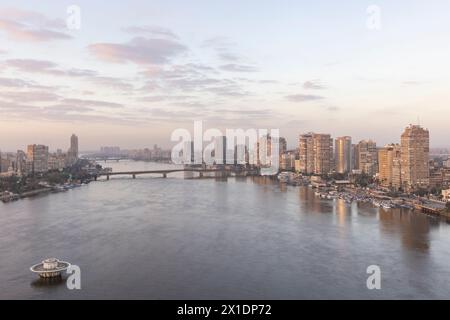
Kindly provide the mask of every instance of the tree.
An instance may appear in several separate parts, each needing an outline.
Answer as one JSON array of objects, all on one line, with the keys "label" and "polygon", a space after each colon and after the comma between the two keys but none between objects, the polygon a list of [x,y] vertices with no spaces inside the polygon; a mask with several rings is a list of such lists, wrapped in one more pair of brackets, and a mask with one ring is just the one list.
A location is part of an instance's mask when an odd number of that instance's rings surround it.
[{"label": "tree", "polygon": [[355,181],[356,185],[357,185],[364,188],[373,183],[373,181],[374,181],[372,177],[365,173],[359,174],[361,175],[356,176]]},{"label": "tree", "polygon": [[446,203],[446,208],[447,212],[450,212],[450,201]]}]

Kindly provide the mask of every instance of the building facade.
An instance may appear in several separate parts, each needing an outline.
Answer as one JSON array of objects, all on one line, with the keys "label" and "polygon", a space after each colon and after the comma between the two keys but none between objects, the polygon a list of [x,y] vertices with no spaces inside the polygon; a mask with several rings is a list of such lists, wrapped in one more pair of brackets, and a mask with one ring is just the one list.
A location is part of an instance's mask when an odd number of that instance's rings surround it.
[{"label": "building facade", "polygon": [[67,159],[68,163],[66,163],[70,166],[74,165],[77,162],[78,158],[78,151],[79,153],[78,146],[78,137],[74,134],[73,133],[70,139],[70,147],[68,151],[68,154]]},{"label": "building facade", "polygon": [[27,149],[27,158],[28,160],[31,165],[31,171],[29,172],[36,173],[40,173],[47,172],[48,170],[48,156],[49,158],[48,146],[43,145],[39,145],[33,144],[34,145],[29,145]]},{"label": "building facade", "polygon": [[401,184],[401,170],[399,166],[401,165],[401,150],[400,145],[396,144],[390,144],[378,150],[379,181],[382,186],[387,187],[394,189],[400,188]]},{"label": "building facade", "polygon": [[429,131],[417,125],[411,125],[406,128],[401,136],[401,155],[402,177],[402,183],[405,191],[410,191],[419,188],[427,188],[429,185],[429,177],[430,173],[429,166]]},{"label": "building facade", "polygon": [[336,168],[336,172],[343,174],[350,172],[353,169],[352,164],[352,139],[348,135],[343,137],[339,137],[335,139],[335,155],[334,159]]},{"label": "building facade", "polygon": [[371,140],[361,140],[356,146],[355,154],[356,158],[357,169],[366,174],[371,176],[375,175],[378,171],[378,152],[377,147],[375,142]]},{"label": "building facade", "polygon": [[333,145],[331,136],[328,134],[307,133],[299,136],[299,150],[300,172],[307,174],[315,174],[319,175],[323,174],[327,174],[331,172],[333,167]]}]

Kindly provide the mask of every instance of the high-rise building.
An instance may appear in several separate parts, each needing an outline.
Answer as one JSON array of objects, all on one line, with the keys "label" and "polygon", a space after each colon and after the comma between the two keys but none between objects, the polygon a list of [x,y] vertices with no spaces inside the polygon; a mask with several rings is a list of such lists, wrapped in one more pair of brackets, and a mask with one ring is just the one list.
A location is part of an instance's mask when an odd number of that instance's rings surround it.
[{"label": "high-rise building", "polygon": [[300,171],[307,174],[327,174],[331,172],[333,164],[333,148],[331,136],[328,134],[307,133],[299,136],[299,149]]},{"label": "high-rise building", "polygon": [[396,144],[391,144],[379,149],[378,154],[379,176],[379,180],[381,185],[387,187],[398,189],[401,185],[401,150],[400,145]]},{"label": "high-rise building", "polygon": [[375,175],[378,171],[378,152],[377,147],[375,142],[371,140],[361,140],[356,146],[355,152],[356,160],[356,169],[360,170],[361,172],[371,176]]},{"label": "high-rise building", "polygon": [[24,151],[20,150],[18,150],[16,154],[16,170],[19,175],[22,175],[27,173],[26,163],[26,159],[27,157]]},{"label": "high-rise building", "polygon": [[329,134],[314,134],[314,146],[315,160],[314,158],[315,165],[315,169],[314,174],[327,174],[331,172],[333,168],[333,140]]},{"label": "high-rise building", "polygon": [[[272,137],[269,133],[258,138],[256,146],[255,154],[256,160],[257,165],[261,167],[270,167],[276,164],[277,159],[274,157],[278,157],[278,163],[280,163],[281,155],[286,152],[287,146],[286,139],[282,137]],[[273,154],[273,151],[276,152],[273,147],[278,148],[278,155]]]},{"label": "high-rise building", "polygon": [[287,151],[280,156],[280,169],[282,170],[293,171],[295,168],[296,152],[294,151]]},{"label": "high-rise building", "polygon": [[6,173],[11,171],[12,169],[12,164],[8,156],[8,154],[5,154],[5,155],[3,158],[0,151],[0,173]]},{"label": "high-rise building", "polygon": [[351,137],[347,136],[343,136],[345,137],[340,137],[336,138],[335,143],[335,160],[336,172],[343,174],[350,172],[352,169],[352,142]]},{"label": "high-rise building", "polygon": [[447,159],[447,160],[443,162],[443,166],[447,168],[450,168],[450,158]]},{"label": "high-rise building", "polygon": [[300,135],[299,140],[299,168],[298,166],[299,171],[306,174],[310,174],[314,173],[314,144],[313,133],[309,133]]},{"label": "high-rise building", "polygon": [[120,156],[122,152],[119,146],[102,146],[100,149],[100,154],[104,156]]},{"label": "high-rise building", "polygon": [[[227,162],[227,145],[226,136],[218,136],[214,138],[214,156],[215,164],[226,164]],[[234,160],[234,157],[230,158]]]},{"label": "high-rise building", "polygon": [[429,183],[429,131],[417,125],[411,125],[406,128],[401,136],[401,146],[402,182],[405,190],[410,191],[418,188],[419,187],[427,187]]},{"label": "high-rise building", "polygon": [[72,165],[76,163],[78,159],[78,137],[74,134],[72,134],[70,141],[70,147],[68,151],[68,165]]},{"label": "high-rise building", "polygon": [[279,137],[279,154],[281,155],[287,152],[287,140],[283,137]]},{"label": "high-rise building", "polygon": [[36,173],[48,172],[48,146],[41,145],[37,145],[33,144],[35,145],[28,145],[27,150],[27,158],[30,162],[32,167],[31,168],[31,172]]}]

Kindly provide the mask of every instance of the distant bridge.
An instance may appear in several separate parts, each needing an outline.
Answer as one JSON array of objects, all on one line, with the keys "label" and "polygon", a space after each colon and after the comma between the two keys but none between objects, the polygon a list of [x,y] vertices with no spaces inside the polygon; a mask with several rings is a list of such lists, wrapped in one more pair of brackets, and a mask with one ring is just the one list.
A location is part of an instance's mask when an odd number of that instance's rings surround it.
[{"label": "distant bridge", "polygon": [[108,172],[100,173],[94,176],[96,181],[98,177],[105,176],[109,181],[110,176],[125,175],[130,175],[134,180],[137,175],[150,174],[160,174],[164,178],[166,178],[168,174],[178,172],[195,172],[200,174],[198,175],[202,178],[204,173],[220,173],[220,177],[230,176],[232,174],[243,176],[252,175],[259,175],[259,170],[255,169],[246,169],[224,168],[207,169],[201,168],[185,168],[181,169],[172,169],[156,170],[134,171],[126,171]]},{"label": "distant bridge", "polygon": [[122,155],[112,156],[97,154],[93,154],[89,155],[85,155],[80,158],[93,161],[114,161],[127,160],[130,158],[126,155]]}]

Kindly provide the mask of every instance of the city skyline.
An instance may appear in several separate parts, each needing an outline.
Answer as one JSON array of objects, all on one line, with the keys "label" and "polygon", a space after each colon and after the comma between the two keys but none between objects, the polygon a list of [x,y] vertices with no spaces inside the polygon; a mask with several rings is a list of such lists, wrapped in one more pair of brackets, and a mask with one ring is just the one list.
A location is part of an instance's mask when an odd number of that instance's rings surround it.
[{"label": "city skyline", "polygon": [[[354,141],[373,139],[379,146],[397,142],[402,128],[407,124],[420,122],[432,132],[431,147],[450,147],[446,139],[448,135],[450,68],[448,61],[450,50],[446,40],[450,25],[446,15],[450,8],[447,1],[436,1],[432,8],[420,1],[376,2],[381,12],[380,28],[374,31],[367,26],[369,3],[350,1],[345,4],[323,2],[309,3],[302,1],[294,4],[250,1],[245,3],[219,1],[193,6],[177,1],[147,4],[131,0],[134,11],[129,13],[124,4],[79,2],[81,28],[69,29],[66,25],[70,3],[43,1],[31,11],[27,5],[7,0],[0,7],[0,40],[0,147],[2,151],[17,151],[31,142],[55,149],[65,145],[65,137],[76,131],[83,143],[82,150],[97,150],[103,145],[117,145],[128,148],[140,148],[155,144],[170,149],[170,132],[179,127],[190,129],[194,120],[205,120],[205,126],[221,128],[280,128],[280,135],[286,137],[289,149],[295,147],[299,132],[328,132],[332,137],[351,136]],[[224,13],[233,18],[231,22],[224,18]]]}]

